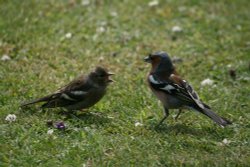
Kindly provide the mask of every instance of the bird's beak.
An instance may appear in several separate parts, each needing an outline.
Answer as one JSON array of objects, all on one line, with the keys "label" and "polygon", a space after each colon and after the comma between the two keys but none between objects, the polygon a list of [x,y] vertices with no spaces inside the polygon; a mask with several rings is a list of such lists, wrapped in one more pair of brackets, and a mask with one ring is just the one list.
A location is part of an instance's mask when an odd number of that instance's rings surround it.
[{"label": "bird's beak", "polygon": [[[108,82],[116,82],[114,80],[108,77]],[[110,72],[109,71],[108,76],[111,76],[115,74]]]},{"label": "bird's beak", "polygon": [[111,82],[116,82],[114,80],[110,79],[108,79],[108,82],[113,83]]},{"label": "bird's beak", "polygon": [[109,76],[114,75],[114,73],[109,72],[108,75]]},{"label": "bird's beak", "polygon": [[144,61],[148,63],[152,63],[151,62],[150,56],[148,56],[144,58]]}]

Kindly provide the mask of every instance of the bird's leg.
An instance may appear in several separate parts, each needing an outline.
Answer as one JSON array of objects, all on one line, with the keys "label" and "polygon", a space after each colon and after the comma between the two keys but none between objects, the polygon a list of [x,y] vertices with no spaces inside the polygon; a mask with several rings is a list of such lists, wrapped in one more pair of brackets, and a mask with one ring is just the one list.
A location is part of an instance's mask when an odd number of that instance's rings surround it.
[{"label": "bird's leg", "polygon": [[88,113],[89,115],[88,110],[89,109],[84,109],[86,108],[82,109],[76,113],[78,114],[76,115],[86,115]]},{"label": "bird's leg", "polygon": [[64,115],[69,116],[73,114],[76,114],[77,111],[75,110],[70,110],[65,108],[61,108],[61,111],[59,111],[59,115],[60,114]]},{"label": "bird's leg", "polygon": [[69,115],[72,113],[70,111],[63,109],[60,111],[59,110],[59,114],[64,115],[70,116]]},{"label": "bird's leg", "polygon": [[158,127],[164,122],[162,121],[166,121],[164,120],[169,116],[169,112],[167,108],[165,106],[164,109],[164,116],[161,120],[156,127]]},{"label": "bird's leg", "polygon": [[182,109],[179,109],[177,115],[175,117],[176,122],[182,112]]}]

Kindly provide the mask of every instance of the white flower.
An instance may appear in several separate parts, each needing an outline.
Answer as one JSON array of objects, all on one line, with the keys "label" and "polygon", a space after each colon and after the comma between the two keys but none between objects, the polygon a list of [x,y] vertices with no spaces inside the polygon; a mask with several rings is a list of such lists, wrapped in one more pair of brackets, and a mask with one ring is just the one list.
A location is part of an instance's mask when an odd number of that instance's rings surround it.
[{"label": "white flower", "polygon": [[143,126],[143,124],[139,122],[136,122],[135,125],[135,127],[139,126]]},{"label": "white flower", "polygon": [[206,79],[201,82],[201,86],[212,85],[213,85],[214,81],[208,78]]},{"label": "white flower", "polygon": [[66,35],[65,33],[65,38],[69,39],[72,38],[72,33],[67,33]]},{"label": "white flower", "polygon": [[54,131],[53,129],[49,129],[47,132],[48,135],[52,135]]},{"label": "white flower", "polygon": [[223,139],[222,143],[224,144],[228,144],[232,141],[225,139],[227,138]]},{"label": "white flower", "polygon": [[106,31],[106,30],[102,25],[100,28],[99,26],[96,30],[97,32],[102,33]]},{"label": "white flower", "polygon": [[88,0],[82,0],[81,4],[84,6],[88,6],[90,3],[90,1]]},{"label": "white flower", "polygon": [[117,17],[118,16],[117,12],[113,11],[114,12],[110,12],[110,15],[113,17]]},{"label": "white flower", "polygon": [[4,54],[1,58],[2,61],[7,61],[11,59],[7,54]]},{"label": "white flower", "polygon": [[150,1],[148,4],[149,8],[150,7],[158,6],[159,4],[160,3],[156,0],[152,0],[154,1]]},{"label": "white flower", "polygon": [[173,27],[172,28],[172,32],[181,32],[182,30],[183,29],[179,26],[175,26]]},{"label": "white flower", "polygon": [[8,114],[5,119],[6,121],[10,122],[14,122],[16,119],[16,115],[14,114]]}]

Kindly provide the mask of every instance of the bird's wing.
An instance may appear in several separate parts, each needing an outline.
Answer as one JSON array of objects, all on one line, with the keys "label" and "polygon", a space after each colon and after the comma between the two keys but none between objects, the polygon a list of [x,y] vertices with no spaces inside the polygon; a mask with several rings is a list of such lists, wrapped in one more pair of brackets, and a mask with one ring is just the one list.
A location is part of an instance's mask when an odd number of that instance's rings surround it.
[{"label": "bird's wing", "polygon": [[94,87],[92,83],[91,85],[87,80],[85,76],[80,76],[80,77],[74,80],[68,84],[57,91],[56,90],[55,94],[60,94],[60,98],[62,98],[66,100],[73,101],[71,102],[76,101],[74,102],[81,100],[81,101],[88,96],[88,95]]},{"label": "bird's wing", "polygon": [[58,90],[52,94],[50,99],[41,107],[45,108],[62,107],[66,106],[73,105],[81,101],[84,101],[91,93],[94,88],[94,86],[87,81],[86,77],[82,76],[72,81],[68,84]]},{"label": "bird's wing", "polygon": [[36,103],[41,102],[47,102],[41,107],[49,107],[64,106],[71,105],[83,100],[88,97],[88,96],[92,91],[94,88],[94,86],[88,82],[85,76],[80,76],[80,77],[76,79],[71,82],[53,93],[41,98],[40,98],[21,104],[21,107]]},{"label": "bird's wing", "polygon": [[174,74],[171,74],[171,75],[167,80],[159,79],[160,78],[153,74],[152,73],[149,77],[149,82],[152,87],[158,90],[163,91],[168,94],[172,95],[178,98],[184,102],[188,104],[196,103],[199,107],[204,108],[204,104],[201,102],[197,94],[192,87],[188,82],[182,79],[178,76]]}]

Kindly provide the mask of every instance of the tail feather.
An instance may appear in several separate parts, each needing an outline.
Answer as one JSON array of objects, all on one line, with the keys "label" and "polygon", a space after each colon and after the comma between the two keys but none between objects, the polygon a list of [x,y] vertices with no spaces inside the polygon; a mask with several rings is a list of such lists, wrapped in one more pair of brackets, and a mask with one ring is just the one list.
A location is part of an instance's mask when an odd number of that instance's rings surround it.
[{"label": "tail feather", "polygon": [[32,100],[32,101],[25,102],[20,105],[20,107],[24,107],[29,105],[41,102],[49,101],[51,98],[51,96],[47,96],[45,97],[44,97]]},{"label": "tail feather", "polygon": [[224,118],[219,116],[212,111],[211,109],[207,108],[202,108],[204,109],[199,108],[198,111],[199,111],[210,118],[219,125],[223,127],[228,125],[231,124],[232,124],[232,122]]}]

